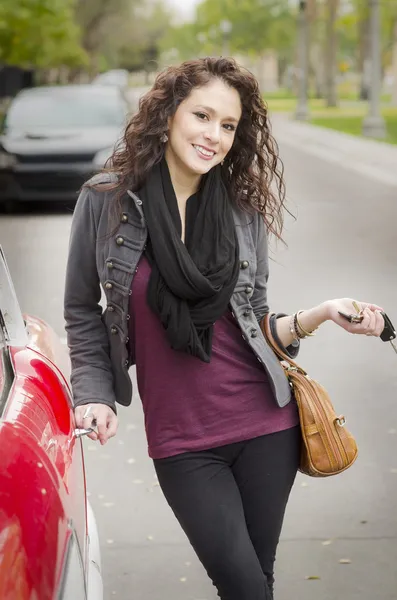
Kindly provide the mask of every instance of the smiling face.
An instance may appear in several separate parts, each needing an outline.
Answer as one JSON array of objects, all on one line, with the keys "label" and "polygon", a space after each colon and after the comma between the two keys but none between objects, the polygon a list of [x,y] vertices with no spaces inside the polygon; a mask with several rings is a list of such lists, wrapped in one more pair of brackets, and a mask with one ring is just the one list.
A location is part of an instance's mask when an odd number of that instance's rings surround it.
[{"label": "smiling face", "polygon": [[221,163],[233,145],[236,129],[242,113],[241,103],[239,93],[219,79],[215,79],[202,87],[194,88],[190,94],[179,106],[174,116],[169,119],[168,141],[166,146],[165,155],[170,171],[183,177],[192,178],[203,175],[216,165]]}]

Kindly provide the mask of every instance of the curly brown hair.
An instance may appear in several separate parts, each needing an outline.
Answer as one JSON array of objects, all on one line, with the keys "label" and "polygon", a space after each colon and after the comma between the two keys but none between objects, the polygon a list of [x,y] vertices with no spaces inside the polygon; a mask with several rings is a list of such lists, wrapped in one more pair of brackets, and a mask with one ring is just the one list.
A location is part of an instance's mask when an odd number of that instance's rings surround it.
[{"label": "curly brown hair", "polygon": [[[205,86],[215,77],[239,92],[242,108],[242,114],[232,147],[223,162],[222,175],[231,197],[241,208],[249,212],[258,211],[263,215],[268,230],[280,238],[283,226],[283,212],[285,197],[285,186],[283,178],[284,166],[278,154],[278,146],[271,134],[267,107],[261,95],[257,80],[249,71],[238,65],[234,59],[228,58],[208,57],[184,62],[178,66],[168,67],[158,75],[152,88],[140,99],[138,112],[132,117],[126,128],[123,136],[106,166],[105,171],[117,173],[118,182],[109,186],[119,189],[118,200],[126,190],[136,191],[141,187],[152,167],[163,159],[165,145],[161,140],[168,128],[168,119],[174,115],[179,105],[187,98],[194,88]],[[272,191],[272,183],[275,179],[276,186]]]}]

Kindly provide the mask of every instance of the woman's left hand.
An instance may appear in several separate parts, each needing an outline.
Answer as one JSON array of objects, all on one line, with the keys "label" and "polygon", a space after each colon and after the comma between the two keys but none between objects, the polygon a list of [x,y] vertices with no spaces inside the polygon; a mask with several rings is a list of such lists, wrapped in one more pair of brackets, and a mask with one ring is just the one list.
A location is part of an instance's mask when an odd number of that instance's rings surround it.
[{"label": "woman's left hand", "polygon": [[345,298],[327,301],[327,306],[328,318],[350,333],[357,334],[366,334],[364,335],[379,337],[385,327],[385,323],[381,313],[384,310],[379,306],[364,302],[355,301],[361,311],[363,318],[362,323],[351,323],[339,314],[338,311],[348,314],[358,314],[353,305],[354,299]]}]

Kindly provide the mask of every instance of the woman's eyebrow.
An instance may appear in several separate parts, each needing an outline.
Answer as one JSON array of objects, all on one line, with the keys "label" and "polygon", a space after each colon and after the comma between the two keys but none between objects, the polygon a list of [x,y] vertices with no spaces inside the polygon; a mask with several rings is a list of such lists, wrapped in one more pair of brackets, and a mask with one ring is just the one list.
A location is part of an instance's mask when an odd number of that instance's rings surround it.
[{"label": "woman's eyebrow", "polygon": [[[210,107],[202,105],[198,105],[194,108],[200,108],[205,110],[211,114],[213,115],[217,115],[216,110]],[[238,123],[239,121],[239,119],[234,118],[236,117],[229,116],[227,117],[225,117],[224,120],[231,121]]]}]

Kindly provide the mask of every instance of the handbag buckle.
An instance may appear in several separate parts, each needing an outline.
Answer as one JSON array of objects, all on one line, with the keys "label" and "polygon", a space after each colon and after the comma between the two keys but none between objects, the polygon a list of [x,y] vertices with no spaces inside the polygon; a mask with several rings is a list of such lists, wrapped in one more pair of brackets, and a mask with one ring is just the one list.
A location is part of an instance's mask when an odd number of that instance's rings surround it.
[{"label": "handbag buckle", "polygon": [[342,415],[335,419],[339,426],[343,427],[346,423],[346,420],[344,416]]}]

